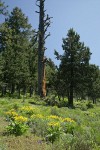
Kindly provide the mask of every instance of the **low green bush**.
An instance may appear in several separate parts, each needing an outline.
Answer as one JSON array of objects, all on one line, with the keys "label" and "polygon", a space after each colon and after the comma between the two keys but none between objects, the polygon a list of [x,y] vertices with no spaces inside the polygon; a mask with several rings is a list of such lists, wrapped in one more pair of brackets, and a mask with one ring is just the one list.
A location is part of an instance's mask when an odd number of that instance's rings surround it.
[{"label": "low green bush", "polygon": [[89,101],[86,105],[88,109],[90,108],[94,108],[94,105],[90,102]]},{"label": "low green bush", "polygon": [[16,111],[12,109],[13,110],[11,110],[7,112],[6,113],[7,120],[9,121],[9,124],[6,128],[8,134],[13,134],[17,136],[24,134],[28,129],[28,125],[27,124],[28,120],[29,119],[16,113]]}]

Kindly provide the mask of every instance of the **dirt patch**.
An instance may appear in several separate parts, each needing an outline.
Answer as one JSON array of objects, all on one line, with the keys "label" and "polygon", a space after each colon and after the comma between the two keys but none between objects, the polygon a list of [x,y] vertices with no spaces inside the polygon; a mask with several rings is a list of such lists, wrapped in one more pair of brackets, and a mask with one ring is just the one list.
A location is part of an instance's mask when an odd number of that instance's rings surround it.
[{"label": "dirt patch", "polygon": [[3,147],[7,150],[40,150],[44,149],[42,150],[47,150],[47,144],[37,137],[33,136],[35,135],[25,136],[27,135],[19,136],[15,137],[14,135],[6,135],[5,132],[6,131],[5,128],[8,124],[8,123],[4,117],[0,117],[0,146],[1,146],[0,148],[4,148]]},{"label": "dirt patch", "polygon": [[47,144],[46,146],[46,142],[45,144],[42,140],[40,140],[33,136],[25,136],[11,137],[9,136],[5,141],[5,142],[7,146],[8,150],[43,150],[41,149],[46,150]]},{"label": "dirt patch", "polygon": [[[4,117],[0,117],[0,133],[2,133],[4,132],[5,128],[8,124],[8,123]],[[1,135],[2,134],[0,134],[0,135]]]}]

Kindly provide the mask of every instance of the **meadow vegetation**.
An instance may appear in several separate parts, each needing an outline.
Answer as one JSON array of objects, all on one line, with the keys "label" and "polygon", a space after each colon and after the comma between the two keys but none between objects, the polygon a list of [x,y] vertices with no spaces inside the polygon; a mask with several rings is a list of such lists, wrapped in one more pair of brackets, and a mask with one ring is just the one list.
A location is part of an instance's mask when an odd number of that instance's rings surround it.
[{"label": "meadow vegetation", "polygon": [[47,150],[56,150],[54,149],[63,150],[99,150],[100,148],[100,137],[99,133],[100,129],[100,106],[99,102],[96,104],[92,104],[91,102],[87,101],[86,100],[81,102],[79,101],[74,100],[74,109],[62,106],[64,107],[59,107],[55,105],[53,106],[48,105],[47,102],[42,99],[36,98],[38,97],[34,97],[30,99],[28,97],[23,103],[23,99],[19,99],[3,98],[0,99],[0,150],[42,150],[40,149]]}]

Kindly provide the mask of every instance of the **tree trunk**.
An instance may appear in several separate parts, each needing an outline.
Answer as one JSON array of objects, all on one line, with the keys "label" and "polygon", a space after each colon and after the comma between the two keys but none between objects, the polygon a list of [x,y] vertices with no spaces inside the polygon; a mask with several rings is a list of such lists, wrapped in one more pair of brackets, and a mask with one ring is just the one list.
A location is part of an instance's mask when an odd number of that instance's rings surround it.
[{"label": "tree trunk", "polygon": [[43,69],[42,82],[42,97],[46,97],[46,82],[45,69],[45,57],[43,60]]},{"label": "tree trunk", "polygon": [[7,89],[6,85],[3,85],[1,88],[1,96],[5,96],[6,94],[6,87]]},{"label": "tree trunk", "polygon": [[96,98],[93,98],[93,104],[96,104]]},{"label": "tree trunk", "polygon": [[61,100],[61,98],[58,94],[58,98],[60,102]]},{"label": "tree trunk", "polygon": [[68,104],[69,104],[69,107],[73,107],[73,83],[71,83],[70,88],[70,92]]},{"label": "tree trunk", "polygon": [[37,0],[38,3],[39,1],[39,5],[37,5],[39,8],[39,13],[38,11],[39,15],[39,33],[38,48],[38,95],[42,97],[45,97],[46,95],[46,87],[45,72],[45,61],[46,59],[44,57],[45,49],[46,51],[45,45],[45,41],[48,36],[50,36],[50,32],[49,34],[45,34],[47,30],[47,29],[50,25],[50,20],[51,16],[50,18],[48,14],[47,16],[45,15],[44,4],[45,0]]},{"label": "tree trunk", "polygon": [[18,84],[17,88],[18,92],[18,99],[20,99],[20,86]]},{"label": "tree trunk", "polygon": [[30,86],[30,97],[32,97],[33,93],[33,88],[34,87]]},{"label": "tree trunk", "polygon": [[6,87],[7,86],[3,85],[1,90],[2,90],[1,94],[2,92],[1,96],[4,97],[2,96],[6,95]]},{"label": "tree trunk", "polygon": [[15,84],[12,83],[11,88],[11,94],[14,94],[15,90]]},{"label": "tree trunk", "polygon": [[73,58],[73,53],[71,56],[71,68],[70,72],[71,70],[70,74],[71,73],[70,86],[70,91],[69,95],[70,93],[69,98],[69,107],[73,107],[73,82],[74,78],[73,80],[74,76],[73,67],[73,61],[74,63]]},{"label": "tree trunk", "polygon": [[23,90],[23,94],[25,97],[26,93],[26,86],[24,84]]}]

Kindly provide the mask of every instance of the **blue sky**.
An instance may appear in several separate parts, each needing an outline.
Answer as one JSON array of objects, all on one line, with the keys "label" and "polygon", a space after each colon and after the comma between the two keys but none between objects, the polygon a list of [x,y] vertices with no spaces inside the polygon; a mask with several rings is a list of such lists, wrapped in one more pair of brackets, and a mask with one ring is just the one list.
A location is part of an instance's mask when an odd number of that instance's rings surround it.
[{"label": "blue sky", "polygon": [[[54,50],[55,49],[61,54],[63,53],[62,48],[62,38],[65,38],[69,29],[71,28],[75,28],[74,29],[80,36],[81,41],[85,43],[85,45],[89,47],[92,53],[91,60],[90,62],[99,66],[100,66],[100,0],[46,0],[45,5],[45,9],[47,9],[47,14],[48,12],[49,16],[53,17],[51,26],[48,31],[49,32],[50,31],[51,32],[51,36],[47,38],[46,45],[47,49],[46,51],[46,55],[51,58],[56,64],[60,64],[59,63],[56,59],[55,61]],[[3,0],[5,3],[6,4],[9,6],[8,9],[10,11],[16,6],[20,7],[27,17],[28,15],[29,21],[33,27],[33,28],[37,29],[38,27],[38,20],[39,20],[38,16],[39,15],[34,12],[39,9],[38,8],[35,4],[36,0]]]}]

